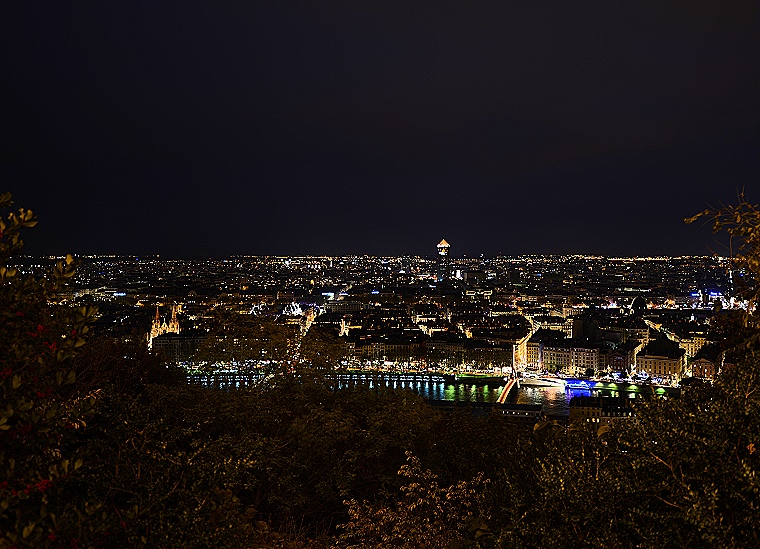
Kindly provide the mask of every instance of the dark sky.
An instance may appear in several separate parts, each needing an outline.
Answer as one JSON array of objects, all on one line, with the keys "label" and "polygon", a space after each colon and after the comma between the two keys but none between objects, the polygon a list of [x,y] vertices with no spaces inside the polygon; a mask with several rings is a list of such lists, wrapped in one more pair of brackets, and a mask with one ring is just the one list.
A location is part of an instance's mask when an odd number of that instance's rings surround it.
[{"label": "dark sky", "polygon": [[17,204],[37,211],[41,224],[26,236],[28,253],[116,253],[192,257],[238,254],[432,254],[441,237],[452,243],[452,254],[586,253],[624,255],[708,253],[714,241],[708,229],[684,225],[681,220],[711,204],[735,201],[737,190],[744,187],[750,200],[759,201],[760,149],[760,2],[752,1],[556,2],[190,2],[18,2],[3,9],[2,38],[3,110],[2,189],[13,192]]}]

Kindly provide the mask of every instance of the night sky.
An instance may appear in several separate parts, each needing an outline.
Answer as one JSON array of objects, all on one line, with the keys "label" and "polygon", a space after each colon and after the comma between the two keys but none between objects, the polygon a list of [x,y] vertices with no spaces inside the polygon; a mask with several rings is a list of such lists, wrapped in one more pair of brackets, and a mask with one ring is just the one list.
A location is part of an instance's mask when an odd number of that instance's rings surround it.
[{"label": "night sky", "polygon": [[18,2],[3,9],[1,67],[4,87],[0,189],[13,192],[17,205],[35,209],[41,223],[26,235],[27,253],[113,253],[175,257],[222,257],[232,254],[311,254],[432,255],[442,237],[452,244],[452,256],[572,253],[616,255],[705,254],[717,245],[709,229],[683,225],[682,219],[712,204],[736,201],[737,189],[745,188],[750,201],[760,201],[760,5],[759,1],[553,2],[487,2],[175,2]]}]

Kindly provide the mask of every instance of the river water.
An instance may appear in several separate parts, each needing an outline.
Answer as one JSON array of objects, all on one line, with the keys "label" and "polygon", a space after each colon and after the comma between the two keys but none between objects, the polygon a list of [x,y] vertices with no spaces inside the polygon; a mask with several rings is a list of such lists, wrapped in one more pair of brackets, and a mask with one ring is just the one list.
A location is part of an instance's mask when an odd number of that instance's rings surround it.
[{"label": "river water", "polygon": [[[477,402],[496,403],[506,384],[502,380],[489,384],[468,384],[461,380],[457,383],[419,379],[415,380],[405,380],[393,375],[380,374],[376,377],[360,379],[345,379],[339,382],[340,388],[360,383],[372,388],[381,386],[401,390],[410,390],[428,400],[458,402]],[[638,385],[621,385],[599,382],[588,382],[591,388],[543,387],[524,386],[512,391],[507,402],[515,404],[541,404],[546,415],[569,416],[569,403],[572,398],[578,396],[613,396],[633,398],[641,398],[644,393],[653,393],[659,396],[666,396],[666,389]],[[214,377],[207,378],[202,375],[192,375],[188,377],[190,382],[223,389],[230,389],[244,386],[246,382],[239,379],[221,380]],[[566,380],[570,382],[581,380]]]},{"label": "river water", "polygon": [[[505,385],[504,383],[497,383],[490,385],[473,385],[462,383],[457,384],[442,382],[406,381],[400,381],[389,379],[380,379],[366,382],[371,387],[377,384],[396,389],[408,389],[429,400],[472,402],[486,402],[495,403],[500,395]],[[592,389],[573,389],[562,387],[530,387],[524,386],[512,391],[508,403],[521,404],[539,404],[543,405],[544,412],[549,415],[569,415],[569,403],[572,398],[578,396],[622,396],[632,398],[637,398],[641,396],[637,390],[621,391],[619,387],[612,388],[608,386],[600,385]]]}]

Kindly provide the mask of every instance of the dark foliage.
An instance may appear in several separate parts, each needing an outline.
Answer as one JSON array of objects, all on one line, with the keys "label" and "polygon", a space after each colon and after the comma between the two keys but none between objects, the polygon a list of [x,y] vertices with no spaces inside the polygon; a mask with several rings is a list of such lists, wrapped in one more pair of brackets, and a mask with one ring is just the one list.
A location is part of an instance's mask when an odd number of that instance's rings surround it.
[{"label": "dark foliage", "polygon": [[[438,413],[412,393],[358,387],[338,389],[331,375],[340,351],[331,332],[313,331],[294,352],[295,329],[257,322],[237,327],[248,342],[234,352],[292,358],[300,351],[299,361],[253,389],[226,392],[184,385],[182,372],[167,366],[143,347],[99,338],[83,344],[94,310],[67,307],[57,300],[57,291],[74,272],[70,258],[43,279],[28,278],[4,266],[0,267],[0,529],[0,547],[471,547],[760,547],[760,355],[748,348],[711,384],[693,383],[680,400],[643,400],[636,408],[637,418],[599,429],[591,424],[555,425],[547,421],[530,430],[495,414],[480,419],[467,411]],[[3,221],[0,252],[4,261],[19,248],[18,231],[34,221],[24,210]],[[726,315],[727,338],[732,321],[753,330],[754,321]],[[232,320],[220,312],[219,326]],[[10,197],[3,194],[0,206],[9,206]]]}]

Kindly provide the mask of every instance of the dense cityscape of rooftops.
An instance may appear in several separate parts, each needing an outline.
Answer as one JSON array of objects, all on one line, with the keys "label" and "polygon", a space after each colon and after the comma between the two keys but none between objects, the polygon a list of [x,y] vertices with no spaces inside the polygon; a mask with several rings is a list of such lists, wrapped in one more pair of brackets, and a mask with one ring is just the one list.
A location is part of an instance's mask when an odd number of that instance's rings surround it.
[{"label": "dense cityscape of rooftops", "polygon": [[[649,257],[605,257],[593,255],[530,255],[469,258],[448,256],[450,245],[443,239],[434,257],[316,256],[237,256],[216,260],[177,260],[157,257],[81,256],[79,271],[65,298],[74,303],[96,303],[100,310],[99,331],[120,339],[148,338],[150,345],[176,360],[191,364],[194,350],[204,343],[214,310],[269,317],[292,323],[309,314],[309,323],[332,334],[345,350],[343,364],[414,369],[435,367],[456,371],[504,372],[530,370],[578,375],[644,375],[663,383],[677,383],[686,376],[711,377],[719,371],[723,358],[710,328],[710,320],[718,310],[747,307],[735,297],[732,286],[743,274],[730,272],[728,259],[715,256]],[[23,257],[18,262],[19,269],[34,272],[56,258]]]}]

